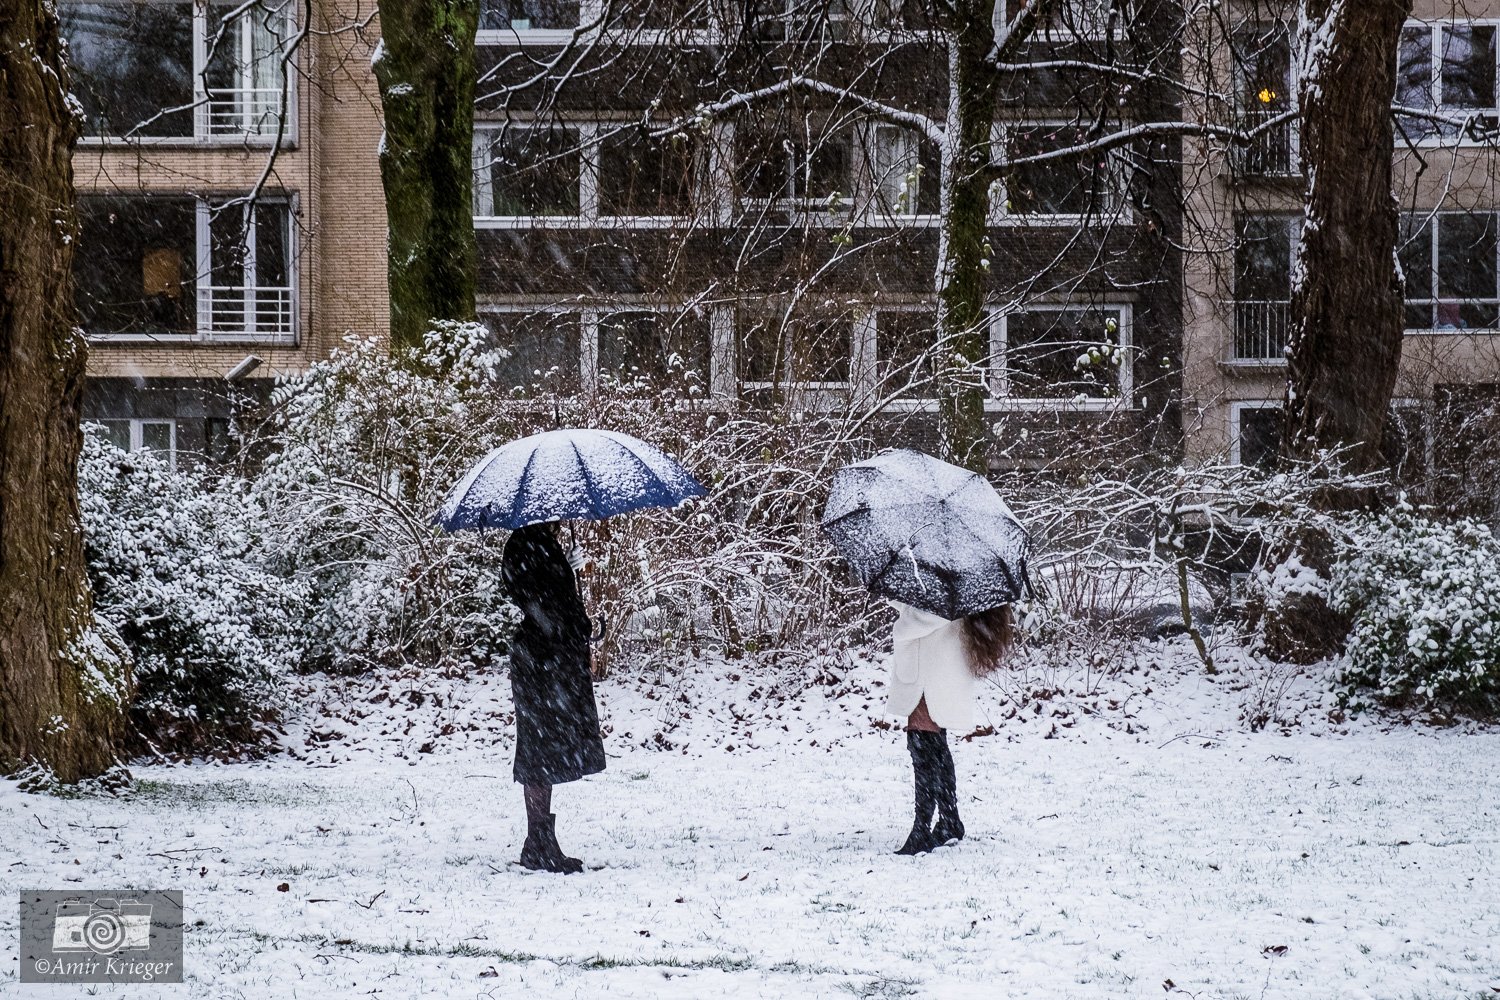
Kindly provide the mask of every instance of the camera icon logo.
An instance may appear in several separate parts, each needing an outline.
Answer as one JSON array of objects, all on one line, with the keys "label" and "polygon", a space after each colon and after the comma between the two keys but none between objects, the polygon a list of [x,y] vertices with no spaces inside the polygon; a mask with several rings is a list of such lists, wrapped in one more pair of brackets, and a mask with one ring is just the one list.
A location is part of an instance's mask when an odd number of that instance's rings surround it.
[{"label": "camera icon logo", "polygon": [[146,950],[150,948],[152,906],[133,899],[120,900],[101,898],[90,903],[79,901],[59,903],[56,908],[52,945],[53,952],[73,952],[90,951],[99,955],[112,955],[121,951]]}]

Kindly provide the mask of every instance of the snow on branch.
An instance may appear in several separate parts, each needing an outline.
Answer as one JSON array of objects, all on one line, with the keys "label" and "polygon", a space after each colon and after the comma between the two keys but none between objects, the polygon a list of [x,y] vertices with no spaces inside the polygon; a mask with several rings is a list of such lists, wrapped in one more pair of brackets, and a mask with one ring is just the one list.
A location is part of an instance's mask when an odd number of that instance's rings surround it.
[{"label": "snow on branch", "polygon": [[934,143],[942,144],[944,127],[928,116],[890,106],[854,92],[850,89],[797,74],[759,89],[739,93],[719,101],[699,105],[689,117],[655,131],[653,135],[666,135],[680,130],[689,122],[701,122],[752,106],[778,96],[796,91],[832,96],[841,102],[848,102],[873,117],[898,126],[918,131]]}]

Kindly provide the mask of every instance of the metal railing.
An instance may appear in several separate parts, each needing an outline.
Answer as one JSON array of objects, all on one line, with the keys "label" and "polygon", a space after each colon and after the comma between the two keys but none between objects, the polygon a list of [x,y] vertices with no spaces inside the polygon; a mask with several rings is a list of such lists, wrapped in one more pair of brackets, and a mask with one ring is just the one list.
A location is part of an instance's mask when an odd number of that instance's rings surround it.
[{"label": "metal railing", "polygon": [[1234,306],[1234,360],[1281,361],[1285,360],[1290,330],[1290,303],[1286,301],[1235,301]]},{"label": "metal railing", "polygon": [[200,133],[206,135],[259,135],[272,134],[277,131],[282,102],[282,89],[278,87],[264,88],[212,89],[207,92],[204,103],[200,105]]},{"label": "metal railing", "polygon": [[[1299,136],[1296,120],[1289,120],[1276,125],[1261,133],[1248,145],[1233,144],[1230,150],[1236,171],[1242,175],[1273,178],[1294,177],[1300,175]],[[1238,124],[1241,129],[1248,130],[1264,124],[1283,112],[1279,110],[1256,110],[1241,111]]]},{"label": "metal railing", "polygon": [[199,332],[210,338],[216,335],[259,336],[283,338],[290,337],[295,331],[296,312],[294,290],[289,287],[258,287],[200,286],[198,290]]}]

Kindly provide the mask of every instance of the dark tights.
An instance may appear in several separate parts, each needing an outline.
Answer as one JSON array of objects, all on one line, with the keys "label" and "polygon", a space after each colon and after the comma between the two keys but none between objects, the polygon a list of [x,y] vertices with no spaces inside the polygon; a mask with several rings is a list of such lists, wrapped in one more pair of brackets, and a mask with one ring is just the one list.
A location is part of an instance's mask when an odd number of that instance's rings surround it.
[{"label": "dark tights", "polygon": [[552,789],[552,785],[523,785],[523,796],[529,822],[536,822],[546,819],[551,812],[550,806]]}]

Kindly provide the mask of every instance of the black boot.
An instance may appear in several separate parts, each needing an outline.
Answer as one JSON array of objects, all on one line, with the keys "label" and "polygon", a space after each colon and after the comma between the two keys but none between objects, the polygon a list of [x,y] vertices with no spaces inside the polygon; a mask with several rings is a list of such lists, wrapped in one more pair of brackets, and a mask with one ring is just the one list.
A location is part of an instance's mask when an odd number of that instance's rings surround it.
[{"label": "black boot", "polygon": [[913,766],[915,795],[915,809],[914,824],[905,842],[895,853],[899,855],[913,855],[929,852],[933,847],[931,824],[937,800],[938,777],[931,739],[938,734],[916,730],[907,730],[907,743]]},{"label": "black boot", "polygon": [[575,873],[583,870],[582,861],[564,855],[555,837],[555,815],[549,814],[544,818],[528,819],[528,832],[519,861],[522,866],[532,870],[541,870],[560,873]]},{"label": "black boot", "polygon": [[936,744],[937,756],[936,768],[938,779],[937,798],[938,820],[932,831],[933,846],[940,846],[963,839],[965,834],[964,826],[958,814],[956,785],[956,776],[953,759],[947,743],[946,730],[937,733],[938,740]]}]

